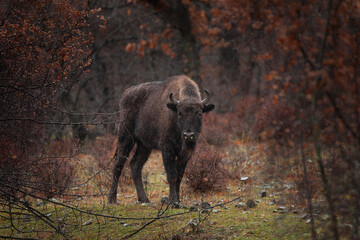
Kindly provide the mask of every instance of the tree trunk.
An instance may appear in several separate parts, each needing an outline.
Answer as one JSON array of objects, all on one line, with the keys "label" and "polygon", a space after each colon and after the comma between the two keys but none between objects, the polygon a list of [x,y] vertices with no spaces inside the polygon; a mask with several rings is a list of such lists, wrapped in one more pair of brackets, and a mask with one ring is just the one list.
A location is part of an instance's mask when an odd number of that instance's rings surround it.
[{"label": "tree trunk", "polygon": [[156,0],[142,0],[152,5],[156,11],[160,13],[164,21],[169,23],[173,28],[179,31],[182,37],[183,47],[183,52],[186,59],[186,65],[184,71],[187,74],[195,80],[201,85],[200,63],[199,48],[195,37],[192,33],[192,24],[189,13],[188,7],[181,2],[181,0],[167,0],[165,4],[164,1]]}]

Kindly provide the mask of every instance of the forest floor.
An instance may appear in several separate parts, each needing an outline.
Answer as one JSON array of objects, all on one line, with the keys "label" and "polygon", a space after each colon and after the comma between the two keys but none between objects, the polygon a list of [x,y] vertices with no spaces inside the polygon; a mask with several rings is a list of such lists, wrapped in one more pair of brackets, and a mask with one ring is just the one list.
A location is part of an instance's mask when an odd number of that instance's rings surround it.
[{"label": "forest floor", "polygon": [[[182,183],[182,207],[177,209],[171,208],[166,209],[166,204],[161,205],[161,199],[168,195],[168,186],[165,173],[159,152],[153,152],[145,166],[143,172],[146,190],[151,203],[147,204],[136,203],[137,198],[135,189],[130,179],[128,168],[124,171],[116,205],[107,205],[106,196],[90,196],[89,193],[106,191],[108,186],[104,184],[109,180],[109,173],[97,174],[87,182],[85,196],[75,198],[55,198],[49,199],[56,204],[42,202],[40,200],[32,202],[32,206],[46,217],[48,222],[53,226],[32,217],[26,217],[13,218],[13,226],[20,226],[22,233],[14,233],[13,237],[22,237],[46,239],[121,239],[131,237],[131,239],[310,239],[310,225],[307,220],[303,207],[297,207],[284,200],[284,195],[291,194],[291,186],[274,182],[264,183],[261,174],[257,169],[261,161],[242,162],[242,166],[254,170],[246,172],[245,179],[229,180],[224,190],[203,194],[193,192]],[[86,179],[90,173],[97,171],[93,156],[83,154],[78,156],[77,173],[84,173],[80,178]],[[63,235],[53,233],[55,229],[59,230]],[[4,230],[3,235],[9,234],[10,229]],[[72,208],[64,207],[60,204],[72,206]],[[10,224],[5,221],[0,226]],[[258,194],[264,190],[263,196]]]}]

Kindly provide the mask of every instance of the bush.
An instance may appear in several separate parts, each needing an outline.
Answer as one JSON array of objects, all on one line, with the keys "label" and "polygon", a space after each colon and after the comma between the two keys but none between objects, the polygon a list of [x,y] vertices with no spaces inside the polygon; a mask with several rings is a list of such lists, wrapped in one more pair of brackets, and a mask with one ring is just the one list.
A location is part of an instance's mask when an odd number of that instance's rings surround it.
[{"label": "bush", "polygon": [[256,122],[254,127],[256,132],[257,132],[262,140],[275,140],[277,144],[286,145],[291,145],[295,138],[301,135],[302,136],[308,136],[307,130],[299,127],[300,111],[294,107],[284,102],[274,103],[268,99],[264,104],[258,111],[255,115]]},{"label": "bush", "polygon": [[[14,198],[19,198],[27,194],[31,194],[47,198],[51,198],[55,196],[60,195],[69,187],[73,180],[74,172],[74,168],[71,161],[74,154],[74,142],[69,139],[67,140],[53,141],[45,146],[43,151],[43,155],[33,156],[27,155],[27,151],[21,148],[21,144],[16,144],[10,141],[0,143],[1,156],[0,161],[0,183],[3,187],[1,193],[2,197],[8,200]],[[35,147],[41,148],[40,143],[38,146],[32,145]]]},{"label": "bush", "polygon": [[33,184],[36,184],[40,193],[42,193],[45,197],[49,199],[53,197],[58,196],[64,193],[70,186],[73,181],[74,175],[74,167],[72,163],[72,158],[63,157],[57,158],[46,158],[38,163],[37,171],[35,171],[35,178],[36,182]]},{"label": "bush", "polygon": [[215,190],[216,191],[221,191],[226,185],[226,180],[229,174],[224,167],[224,165],[222,162],[222,156],[220,155],[208,145],[204,143],[200,143],[197,147],[196,152],[190,160],[186,169],[185,176],[185,182],[190,189],[196,192],[202,192],[202,193]]},{"label": "bush", "polygon": [[70,186],[73,182],[75,174],[74,163],[73,159],[78,152],[78,141],[77,141],[69,137],[61,140],[53,140],[44,147],[46,157],[39,159],[37,163],[37,168],[35,168],[35,172],[34,176],[39,183],[39,185],[45,196],[48,198],[54,197],[60,195],[66,191]]}]

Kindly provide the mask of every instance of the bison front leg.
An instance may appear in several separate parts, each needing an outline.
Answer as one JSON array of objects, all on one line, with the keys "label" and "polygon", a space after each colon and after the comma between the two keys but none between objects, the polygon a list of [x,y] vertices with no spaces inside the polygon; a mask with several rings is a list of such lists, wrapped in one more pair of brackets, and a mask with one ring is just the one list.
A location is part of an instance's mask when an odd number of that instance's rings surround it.
[{"label": "bison front leg", "polygon": [[167,150],[163,151],[162,152],[162,156],[165,169],[167,175],[167,179],[169,184],[170,191],[169,195],[169,199],[170,203],[178,203],[179,201],[178,195],[176,191],[176,185],[178,177],[178,174],[175,162],[175,156],[171,151]]},{"label": "bison front leg", "polygon": [[178,157],[176,164],[178,175],[176,183],[176,189],[177,199],[180,200],[180,188],[181,182],[183,178],[185,171],[187,163],[189,159],[188,158],[184,159]]}]

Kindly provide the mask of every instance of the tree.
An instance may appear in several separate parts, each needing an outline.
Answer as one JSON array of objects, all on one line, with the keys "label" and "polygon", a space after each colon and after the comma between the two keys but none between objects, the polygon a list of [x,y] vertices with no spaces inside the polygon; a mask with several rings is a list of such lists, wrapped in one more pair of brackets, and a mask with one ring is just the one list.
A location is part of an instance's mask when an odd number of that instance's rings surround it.
[{"label": "tree", "polygon": [[7,205],[10,212],[12,204],[28,209],[26,198],[30,194],[38,194],[49,198],[64,191],[71,181],[71,166],[67,166],[67,161],[76,150],[75,146],[66,153],[63,147],[58,147],[58,151],[49,153],[50,146],[49,139],[54,139],[54,135],[68,124],[67,119],[71,114],[66,113],[62,107],[58,107],[58,101],[64,90],[71,89],[74,84],[78,82],[80,76],[91,64],[90,56],[92,52],[93,35],[92,30],[99,26],[104,28],[104,19],[98,15],[99,10],[88,9],[87,2],[82,0],[70,1],[58,1],[36,0],[29,1],[15,0],[9,0],[1,10],[0,35],[0,74],[1,78],[0,93],[0,179],[0,203],[4,209]]},{"label": "tree", "polygon": [[[310,1],[301,3],[296,1],[289,4],[267,2],[264,9],[263,16],[266,21],[265,30],[275,32],[278,46],[288,61],[275,72],[272,72],[266,77],[270,87],[274,85],[278,91],[274,93],[274,106],[280,108],[292,106],[296,111],[287,113],[288,118],[294,120],[286,122],[291,125],[287,134],[282,133],[281,137],[287,136],[291,142],[297,141],[304,145],[304,139],[313,143],[313,147],[307,154],[316,160],[323,187],[323,192],[328,204],[328,212],[331,217],[331,228],[334,239],[339,239],[338,223],[339,218],[343,220],[348,216],[339,214],[345,203],[353,209],[353,230],[352,237],[356,239],[359,237],[359,188],[357,184],[359,180],[357,173],[359,158],[359,136],[356,132],[359,127],[358,112],[358,98],[360,81],[358,76],[359,36],[357,27],[359,20],[356,15],[360,7],[350,1],[329,1],[323,2],[316,2]],[[346,182],[351,182],[350,188],[344,187]],[[345,200],[346,193],[351,196],[349,201]],[[325,156],[332,150],[333,157]]]}]

